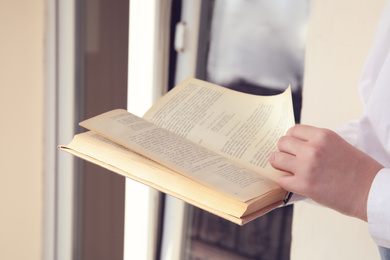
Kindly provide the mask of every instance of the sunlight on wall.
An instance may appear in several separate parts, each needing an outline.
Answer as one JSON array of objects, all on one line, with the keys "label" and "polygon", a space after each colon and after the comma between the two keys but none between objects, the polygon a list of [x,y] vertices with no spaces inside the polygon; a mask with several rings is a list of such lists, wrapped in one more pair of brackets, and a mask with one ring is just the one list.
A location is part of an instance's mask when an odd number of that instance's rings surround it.
[{"label": "sunlight on wall", "polygon": [[2,148],[0,152],[0,195],[1,214],[0,219],[0,259],[42,259],[43,191],[43,146],[44,76],[44,1],[17,1],[7,0],[1,2],[0,15],[0,30],[1,34],[0,47],[0,87],[1,91],[0,100],[0,117],[2,121],[0,131]]}]

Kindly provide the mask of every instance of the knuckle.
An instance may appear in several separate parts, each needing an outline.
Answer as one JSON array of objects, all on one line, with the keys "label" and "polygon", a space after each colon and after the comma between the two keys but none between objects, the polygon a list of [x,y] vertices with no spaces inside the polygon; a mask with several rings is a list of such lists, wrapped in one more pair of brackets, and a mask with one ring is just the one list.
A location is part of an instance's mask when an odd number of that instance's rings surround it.
[{"label": "knuckle", "polygon": [[320,129],[320,131],[318,131],[316,136],[316,140],[320,145],[324,145],[328,143],[333,140],[334,136],[335,133],[332,131],[328,129]]},{"label": "knuckle", "polygon": [[323,158],[324,154],[324,149],[323,151],[322,146],[311,146],[307,148],[307,165],[308,169],[306,169],[310,172],[314,170],[315,168],[315,166],[314,165]]}]

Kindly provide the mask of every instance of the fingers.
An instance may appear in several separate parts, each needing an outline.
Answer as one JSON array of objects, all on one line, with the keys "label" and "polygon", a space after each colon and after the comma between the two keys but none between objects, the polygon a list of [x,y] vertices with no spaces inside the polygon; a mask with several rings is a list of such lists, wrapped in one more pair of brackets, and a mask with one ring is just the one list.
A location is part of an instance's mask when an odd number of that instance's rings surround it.
[{"label": "fingers", "polygon": [[300,139],[296,138],[292,136],[284,136],[280,138],[278,142],[277,147],[280,152],[287,153],[295,156],[301,153],[305,148],[305,146],[307,142]]},{"label": "fingers", "polygon": [[282,171],[293,173],[295,168],[295,156],[287,153],[279,152],[274,152],[270,154],[269,160],[270,164],[275,168]]},{"label": "fingers", "polygon": [[306,141],[304,141],[295,137],[286,135],[280,138],[277,145],[278,151],[271,154],[269,160],[272,166],[280,170],[292,173],[296,170],[297,159],[297,155],[299,155],[305,148]]},{"label": "fingers", "polygon": [[281,152],[273,152],[270,156],[269,161],[272,166],[276,169],[286,172],[291,173],[291,175],[287,175],[279,178],[278,183],[283,189],[293,192],[296,192],[297,190],[294,186],[296,183],[296,178],[294,174],[296,167],[296,157],[290,154],[285,153]]},{"label": "fingers", "polygon": [[289,129],[286,134],[287,136],[291,136],[302,140],[304,141],[308,141],[318,130],[318,128],[311,126],[306,125],[302,125],[298,124]]},{"label": "fingers", "polygon": [[303,195],[305,194],[301,194],[301,191],[299,187],[299,182],[296,181],[296,177],[294,176],[283,176],[278,179],[278,183],[280,187],[281,187],[285,190],[295,193],[299,192],[302,196]]},{"label": "fingers", "polygon": [[304,125],[296,125],[288,130],[287,134],[280,138],[277,145],[278,151],[272,153],[269,158],[270,165],[279,170],[291,173],[291,175],[284,176],[279,179],[279,185],[286,190],[302,194],[302,192],[306,190],[305,186],[305,182],[302,182],[302,177],[304,180],[307,169],[306,160],[312,149],[313,144],[312,141],[318,139],[319,133],[324,132],[320,129],[315,127]]}]

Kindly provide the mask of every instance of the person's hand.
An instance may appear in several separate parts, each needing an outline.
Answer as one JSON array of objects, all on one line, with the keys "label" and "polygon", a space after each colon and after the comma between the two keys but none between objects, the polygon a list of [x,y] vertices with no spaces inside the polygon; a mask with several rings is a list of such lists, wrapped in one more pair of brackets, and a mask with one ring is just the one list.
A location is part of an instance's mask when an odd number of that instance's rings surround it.
[{"label": "person's hand", "polygon": [[344,214],[362,219],[367,222],[367,201],[370,188],[373,180],[378,172],[383,166],[371,157],[352,146],[333,131],[304,125],[296,125],[290,129],[285,136],[281,137],[278,143],[278,151],[271,154],[269,160],[272,166],[277,169],[291,173],[291,175],[281,177],[278,182],[281,187],[292,192],[307,196],[318,203],[338,211]]}]

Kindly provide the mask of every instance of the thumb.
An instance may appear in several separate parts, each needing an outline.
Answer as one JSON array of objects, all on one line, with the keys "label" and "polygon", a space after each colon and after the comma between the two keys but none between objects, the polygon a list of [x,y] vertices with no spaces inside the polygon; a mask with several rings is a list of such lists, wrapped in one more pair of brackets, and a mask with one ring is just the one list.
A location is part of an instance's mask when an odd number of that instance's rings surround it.
[{"label": "thumb", "polygon": [[297,179],[292,175],[286,175],[288,176],[283,176],[278,179],[278,183],[280,187],[281,187],[285,190],[291,192],[296,193],[297,189],[298,190],[296,186],[297,186],[295,179]]}]

